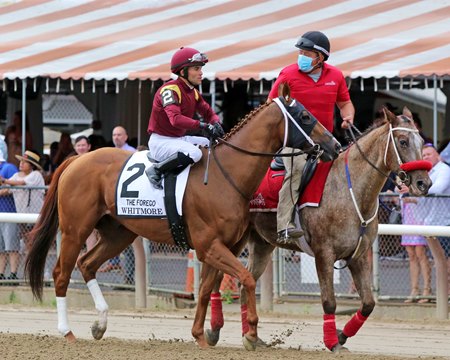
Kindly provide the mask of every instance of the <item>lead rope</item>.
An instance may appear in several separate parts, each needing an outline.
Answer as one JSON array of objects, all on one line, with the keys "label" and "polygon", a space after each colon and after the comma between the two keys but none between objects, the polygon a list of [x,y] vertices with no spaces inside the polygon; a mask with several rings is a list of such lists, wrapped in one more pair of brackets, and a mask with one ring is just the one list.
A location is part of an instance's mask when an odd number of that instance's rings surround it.
[{"label": "lead rope", "polygon": [[345,157],[345,165],[346,177],[349,190],[350,194],[358,216],[361,223],[360,226],[360,233],[358,239],[357,245],[355,249],[351,255],[346,259],[344,259],[345,263],[342,267],[338,267],[334,266],[334,268],[340,270],[346,268],[349,264],[353,258],[355,258],[358,253],[361,246],[363,237],[365,234],[368,225],[377,217],[379,208],[379,201],[376,202],[376,208],[373,216],[367,220],[364,219],[362,215],[359,207],[356,201],[353,190],[351,181],[348,163],[348,156],[350,147],[346,150]]},{"label": "lead rope", "polygon": [[348,161],[348,156],[350,148],[350,147],[346,150],[345,157],[345,163],[346,177],[349,190],[352,200],[361,223],[361,227],[367,227],[376,217],[378,213],[379,205],[378,201],[377,204],[375,212],[373,216],[367,220],[364,219],[362,215],[359,207],[356,201],[353,190],[350,175]]},{"label": "lead rope", "polygon": [[[357,245],[354,252],[345,260],[346,262],[344,266],[340,267],[335,267],[335,269],[342,269],[348,266],[351,260],[356,257],[361,245],[363,237],[366,231],[368,225],[374,220],[378,213],[379,207],[379,201],[376,202],[376,210],[374,214],[370,219],[366,220],[363,218],[355,198],[352,187],[348,164],[348,158],[349,148],[348,148],[345,155],[345,162],[346,176],[349,189],[352,200],[361,223],[360,228],[360,234]],[[393,131],[399,130],[400,131],[405,131],[409,132],[418,133],[418,129],[413,129],[402,127],[398,127],[392,128],[392,124],[389,124],[389,134],[388,132],[386,147],[384,155],[384,162],[386,166],[387,153],[389,146],[390,141],[392,140],[392,144],[400,167],[403,163],[399,155],[398,150],[395,143],[393,135]],[[352,131],[351,130],[353,126],[352,123],[349,128],[355,144],[365,160],[377,171],[388,179],[392,181],[389,177],[380,170],[373,164],[368,159],[365,155],[360,148]],[[400,187],[400,184],[396,184],[396,186]]]}]

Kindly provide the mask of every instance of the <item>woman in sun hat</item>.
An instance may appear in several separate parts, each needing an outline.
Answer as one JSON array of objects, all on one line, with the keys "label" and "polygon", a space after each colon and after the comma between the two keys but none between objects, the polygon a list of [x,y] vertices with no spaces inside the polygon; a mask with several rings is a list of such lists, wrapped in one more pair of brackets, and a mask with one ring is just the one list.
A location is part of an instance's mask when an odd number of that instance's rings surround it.
[{"label": "woman in sun hat", "polygon": [[[8,179],[3,179],[2,183],[5,185],[35,187],[41,187],[45,186],[44,179],[41,173],[42,168],[40,164],[40,156],[32,151],[28,150],[22,155],[16,155],[16,158],[20,161],[19,166],[19,172]],[[17,213],[39,213],[43,204],[44,198],[44,189],[11,189],[14,197]]]},{"label": "woman in sun hat", "polygon": [[[41,173],[42,168],[40,164],[40,157],[36,152],[27,150],[23,155],[16,155],[16,158],[20,161],[19,166],[19,171],[13,175],[8,179],[0,178],[2,185],[11,186],[7,189],[7,192],[13,195],[15,205],[17,213],[39,213],[42,207],[44,199],[44,189],[36,189],[36,187],[45,187],[44,179]],[[19,224],[19,239],[22,239],[26,244],[26,238],[25,234],[29,232],[33,225],[31,224]]]}]

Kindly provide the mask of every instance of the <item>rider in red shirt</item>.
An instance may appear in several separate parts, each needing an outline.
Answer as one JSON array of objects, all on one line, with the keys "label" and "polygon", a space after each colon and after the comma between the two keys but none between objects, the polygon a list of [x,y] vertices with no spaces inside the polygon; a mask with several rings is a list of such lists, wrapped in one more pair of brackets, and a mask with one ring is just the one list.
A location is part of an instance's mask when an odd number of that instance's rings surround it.
[{"label": "rider in red shirt", "polygon": [[[188,130],[203,129],[209,137],[216,138],[224,135],[218,117],[210,106],[202,97],[195,87],[201,84],[202,78],[202,68],[208,61],[207,56],[192,48],[182,47],[171,58],[171,69],[174,74],[178,75],[178,79],[169,81],[159,88],[154,96],[152,111],[148,127],[150,138],[148,144],[150,157],[159,162],[150,167],[146,171],[151,183],[157,188],[161,188],[162,176],[166,172],[183,169],[187,166],[199,161],[202,157],[202,153],[198,146],[209,146],[209,141],[206,137],[185,135]],[[201,116],[201,120],[194,119],[196,112]]]},{"label": "rider in red shirt", "polygon": [[[349,123],[353,123],[355,110],[351,101],[343,73],[337,68],[325,63],[330,55],[330,42],[326,35],[318,31],[309,31],[302,35],[295,45],[299,50],[297,63],[288,66],[281,71],[269,95],[269,99],[277,97],[278,87],[280,83],[288,83],[291,90],[291,96],[302,103],[329,131],[333,131],[335,104],[339,108],[342,119],[342,127],[347,128]],[[301,175],[306,162],[306,156],[295,156],[291,164],[291,158],[283,158],[286,172],[282,187],[279,193],[279,201],[277,211],[277,223],[278,239],[283,242],[293,241],[292,237],[297,239],[303,235],[303,231],[297,228],[294,221],[295,207],[299,197],[299,189],[301,181]],[[293,152],[292,148],[286,148],[283,152]]]}]

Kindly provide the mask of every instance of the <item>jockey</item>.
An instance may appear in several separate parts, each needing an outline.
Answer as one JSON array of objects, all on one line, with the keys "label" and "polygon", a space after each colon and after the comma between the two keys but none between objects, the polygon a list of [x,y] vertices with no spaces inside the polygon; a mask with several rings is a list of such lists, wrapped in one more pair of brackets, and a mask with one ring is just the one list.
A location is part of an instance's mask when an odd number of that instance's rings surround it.
[{"label": "jockey", "polygon": [[[149,151],[148,156],[159,162],[154,164],[146,170],[149,179],[155,188],[162,188],[162,174],[175,170],[179,171],[201,159],[202,153],[198,146],[209,146],[209,141],[206,137],[185,135],[188,130],[202,129],[212,139],[223,136],[224,132],[219,122],[219,118],[210,106],[202,97],[195,87],[201,84],[203,72],[202,68],[208,61],[207,56],[192,48],[182,47],[172,55],[171,64],[171,71],[179,77],[175,80],[171,80],[160,87],[155,94],[153,105],[148,127],[150,138],[148,143]],[[201,120],[193,119],[196,112],[201,116]]]}]

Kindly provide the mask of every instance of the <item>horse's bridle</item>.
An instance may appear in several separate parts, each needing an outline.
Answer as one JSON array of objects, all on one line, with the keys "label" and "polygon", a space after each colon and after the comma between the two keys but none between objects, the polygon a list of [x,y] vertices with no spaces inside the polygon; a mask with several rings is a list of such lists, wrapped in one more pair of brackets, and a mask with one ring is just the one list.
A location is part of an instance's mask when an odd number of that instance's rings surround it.
[{"label": "horse's bridle", "polygon": [[[401,170],[396,174],[400,180],[400,183],[394,182],[396,186],[401,187],[401,184],[410,185],[410,177],[407,171],[425,169],[424,166],[423,161],[413,161],[404,163],[400,156],[394,139],[393,132],[396,131],[406,131],[415,133],[419,133],[417,129],[413,129],[402,127],[397,127],[393,128],[389,122],[389,130],[384,157],[384,164],[387,165],[387,154],[390,142],[392,141],[392,145],[394,149],[399,166]],[[350,194],[358,216],[361,223],[360,228],[360,233],[357,245],[355,249],[351,255],[345,259],[346,263],[343,267],[335,268],[338,269],[342,269],[348,266],[350,262],[356,255],[361,246],[362,240],[368,225],[378,216],[379,202],[376,202],[376,208],[373,216],[367,220],[364,219],[362,215],[353,192],[348,165],[348,155],[350,147],[346,150],[345,157],[345,166],[347,183],[349,188]],[[391,181],[389,174],[386,174],[382,171],[374,164],[369,160],[360,147],[352,130],[353,127],[360,133],[358,129],[352,124],[350,124],[349,131],[358,150],[366,162],[370,164],[375,170]]]},{"label": "horse's bridle", "polygon": [[[400,189],[402,184],[409,186],[410,182],[410,178],[406,170],[409,169],[409,171],[423,169],[420,161],[413,161],[404,163],[401,158],[394,140],[393,131],[406,131],[415,133],[419,133],[417,129],[413,129],[402,127],[398,127],[392,128],[392,124],[389,124],[389,130],[384,156],[384,164],[387,165],[387,154],[390,142],[392,141],[392,145],[394,149],[399,166],[401,170],[396,173],[397,177],[401,181],[393,183]],[[361,155],[368,164],[378,172],[388,179],[388,181],[394,182],[389,175],[380,170],[378,167],[369,160],[360,147],[354,134],[352,128],[356,129],[360,133],[358,129],[352,124],[350,124],[349,129],[350,134],[353,141]]]},{"label": "horse's bridle", "polygon": [[[313,140],[295,120],[278,98],[274,98],[273,100],[279,107],[284,117],[285,123],[285,129],[283,146],[277,153],[255,152],[247,150],[232,144],[222,138],[218,138],[217,141],[235,150],[251,156],[290,157],[301,155],[305,153],[309,154],[312,158],[317,159],[322,155],[323,151],[318,143],[317,145]],[[303,150],[291,153],[281,154],[280,151],[286,146],[288,138],[288,126],[289,120],[293,123],[296,128],[301,132],[303,136],[312,146],[310,149],[303,151]],[[234,189],[245,199],[249,201],[252,199],[253,193],[249,196],[243,193],[225,170],[218,159],[215,154],[215,146],[212,146],[212,154],[221,172]],[[294,99],[291,104],[296,101]]]}]

